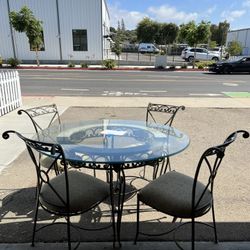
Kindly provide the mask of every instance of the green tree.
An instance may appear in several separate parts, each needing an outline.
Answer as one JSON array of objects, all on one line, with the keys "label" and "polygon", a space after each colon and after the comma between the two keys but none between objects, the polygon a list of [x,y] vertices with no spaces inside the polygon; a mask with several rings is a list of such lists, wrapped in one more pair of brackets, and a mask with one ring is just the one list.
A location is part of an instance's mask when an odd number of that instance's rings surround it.
[{"label": "green tree", "polygon": [[218,28],[218,41],[219,39],[218,43],[221,47],[222,46],[226,44],[226,40],[228,31],[230,27],[230,25],[231,24],[227,23],[227,21],[223,21],[225,22],[220,22]]},{"label": "green tree", "polygon": [[42,23],[40,20],[36,19],[31,10],[26,6],[23,6],[19,12],[12,11],[9,15],[10,17],[10,22],[14,29],[18,32],[25,33],[27,37],[30,44],[31,48],[35,50],[36,56],[37,65],[39,66],[40,64],[38,54],[38,52],[43,44],[43,34]]},{"label": "green tree", "polygon": [[121,29],[120,21],[118,19],[117,27],[117,31],[120,31]]},{"label": "green tree", "polygon": [[179,28],[176,24],[170,23],[164,23],[160,24],[159,32],[155,43],[167,46],[170,44],[173,44],[177,37]]},{"label": "green tree", "polygon": [[115,33],[116,33],[116,29],[114,27],[110,27],[110,32]]},{"label": "green tree", "polygon": [[232,56],[236,56],[241,54],[242,52],[242,48],[241,44],[237,41],[233,41],[228,44],[227,52]]},{"label": "green tree", "polygon": [[218,25],[214,24],[211,25],[210,29],[211,33],[211,37],[210,39],[214,41],[220,46],[222,46],[226,44],[226,39],[228,31],[230,27],[230,24],[226,21],[222,22],[221,21]]},{"label": "green tree", "polygon": [[217,45],[216,41],[210,40],[208,44],[208,47],[211,48],[215,48]]},{"label": "green tree", "polygon": [[178,40],[182,42],[186,42],[191,46],[196,47],[198,43],[207,43],[210,36],[210,23],[208,22],[203,21],[197,25],[196,25],[194,21],[188,22],[190,23],[180,25],[179,35]]},{"label": "green tree", "polygon": [[211,24],[210,29],[211,34],[210,39],[211,41],[215,41],[217,45],[218,43],[219,45],[219,40],[218,29],[218,25],[214,24]]},{"label": "green tree", "polygon": [[136,30],[137,34],[137,38],[139,42],[154,43],[158,35],[159,29],[160,29],[160,25],[156,22],[153,21],[147,17],[145,18],[137,24],[137,28]]},{"label": "green tree", "polygon": [[124,20],[122,17],[121,22],[121,30],[125,32],[126,30]]},{"label": "green tree", "polygon": [[158,30],[159,29],[158,33],[156,37],[156,43],[159,44],[171,44],[176,40],[178,32],[179,29],[177,25],[172,23],[161,23],[160,22]]},{"label": "green tree", "polygon": [[[196,48],[199,43],[207,43],[210,36],[210,23],[208,22],[203,21],[197,25],[196,25],[194,21],[192,21],[186,24],[182,24],[180,27],[179,35],[179,39],[180,39],[187,42],[189,46],[195,47]],[[195,51],[194,56],[193,67],[196,60],[196,53]]]},{"label": "green tree", "polygon": [[119,65],[120,56],[122,52],[121,43],[118,37],[117,39],[116,37],[115,42],[113,46],[113,49],[112,49],[115,54],[117,55],[118,59],[118,67]]},{"label": "green tree", "polygon": [[126,30],[125,33],[125,35],[127,39],[131,44],[135,44],[137,41],[137,35],[136,30]]}]

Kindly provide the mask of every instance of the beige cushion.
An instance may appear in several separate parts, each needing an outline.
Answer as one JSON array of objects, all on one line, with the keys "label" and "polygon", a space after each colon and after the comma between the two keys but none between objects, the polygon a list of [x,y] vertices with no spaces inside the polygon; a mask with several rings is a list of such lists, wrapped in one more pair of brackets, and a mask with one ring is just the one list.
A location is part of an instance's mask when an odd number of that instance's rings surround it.
[{"label": "beige cushion", "polygon": [[[78,171],[74,170],[68,172],[69,186],[70,206],[70,210],[72,213],[81,212],[88,210],[94,205],[99,202],[105,199],[110,193],[109,184],[89,175],[82,173]],[[53,211],[62,213],[66,212],[66,207],[60,199],[48,184],[43,184],[40,195],[40,201],[44,206]],[[53,178],[50,182],[54,189],[58,192],[65,202],[66,202],[65,174],[65,172]]]},{"label": "beige cushion", "polygon": [[[182,218],[191,218],[192,202],[192,198],[193,178],[177,172],[172,171],[161,176],[147,185],[139,192],[138,196],[141,201],[157,210],[175,217]],[[211,206],[212,196],[210,190],[207,190],[204,195],[202,199],[195,212],[195,217],[198,217],[206,213]],[[196,195],[196,202],[198,200],[205,187],[201,182],[197,182]]]}]

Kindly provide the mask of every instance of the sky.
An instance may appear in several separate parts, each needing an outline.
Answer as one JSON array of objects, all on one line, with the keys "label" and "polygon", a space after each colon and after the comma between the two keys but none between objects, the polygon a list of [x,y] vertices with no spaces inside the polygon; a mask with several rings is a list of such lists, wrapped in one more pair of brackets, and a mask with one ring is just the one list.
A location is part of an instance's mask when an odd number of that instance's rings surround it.
[{"label": "sky", "polygon": [[217,24],[226,20],[226,21],[230,23],[230,30],[250,28],[250,0],[219,0],[215,1],[209,0],[156,0],[106,0],[110,14],[111,26],[117,28],[118,21],[124,20],[125,28],[130,30],[135,29],[137,24],[145,17],[148,17],[153,20],[159,22],[164,22],[168,23],[172,22],[178,25],[193,20],[197,23],[203,20],[212,22],[210,24]]}]

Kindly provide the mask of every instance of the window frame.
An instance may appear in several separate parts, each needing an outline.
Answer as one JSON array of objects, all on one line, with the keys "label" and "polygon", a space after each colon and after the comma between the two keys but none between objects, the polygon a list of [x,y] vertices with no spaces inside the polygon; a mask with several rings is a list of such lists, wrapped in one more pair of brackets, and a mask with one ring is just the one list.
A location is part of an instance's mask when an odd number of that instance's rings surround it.
[{"label": "window frame", "polygon": [[[88,51],[88,38],[87,29],[72,29],[72,39],[73,51],[78,52],[84,51]],[[75,33],[79,32],[78,33],[78,34]],[[77,43],[78,41],[78,45]],[[77,48],[78,46],[78,50]]]}]

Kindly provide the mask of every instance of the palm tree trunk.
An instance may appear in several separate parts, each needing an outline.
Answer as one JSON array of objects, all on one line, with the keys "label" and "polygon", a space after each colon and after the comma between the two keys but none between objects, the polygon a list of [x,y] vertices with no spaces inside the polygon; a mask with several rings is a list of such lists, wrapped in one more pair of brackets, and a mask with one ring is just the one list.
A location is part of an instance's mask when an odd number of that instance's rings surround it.
[{"label": "palm tree trunk", "polygon": [[36,54],[36,59],[37,65],[39,68],[40,65],[38,53],[38,49],[36,48],[35,52]]}]

